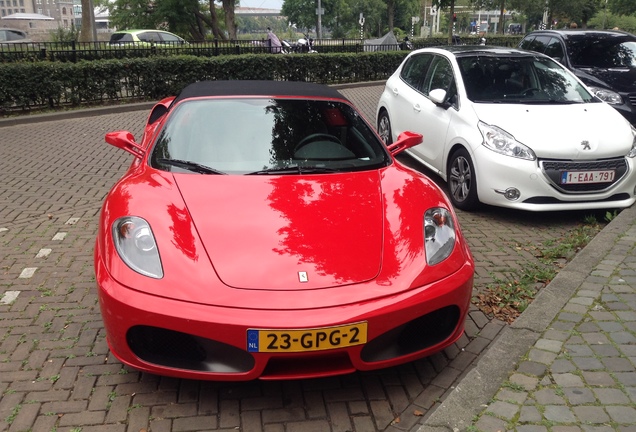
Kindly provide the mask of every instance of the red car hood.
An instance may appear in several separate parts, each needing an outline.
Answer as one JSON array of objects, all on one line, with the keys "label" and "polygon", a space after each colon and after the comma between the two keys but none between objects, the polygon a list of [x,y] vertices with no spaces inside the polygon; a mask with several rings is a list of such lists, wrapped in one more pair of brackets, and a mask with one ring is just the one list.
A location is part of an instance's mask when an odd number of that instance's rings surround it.
[{"label": "red car hood", "polygon": [[236,288],[262,290],[306,290],[367,281],[378,275],[381,267],[383,249],[384,213],[379,172],[374,171],[316,176],[214,176],[215,187],[210,189],[210,177],[198,175],[175,175],[175,179],[200,238],[219,277],[226,285]]}]

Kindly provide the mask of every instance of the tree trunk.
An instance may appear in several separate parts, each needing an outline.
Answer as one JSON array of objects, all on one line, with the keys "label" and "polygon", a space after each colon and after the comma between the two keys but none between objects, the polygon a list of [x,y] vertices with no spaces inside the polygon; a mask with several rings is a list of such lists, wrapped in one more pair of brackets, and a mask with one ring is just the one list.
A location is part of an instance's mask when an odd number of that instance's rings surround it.
[{"label": "tree trunk", "polygon": [[499,26],[500,24],[501,29],[500,33],[505,35],[505,13],[504,15],[505,9],[505,0],[501,0],[500,9]]},{"label": "tree trunk", "polygon": [[209,0],[210,14],[210,20],[206,17],[199,13],[197,15],[205,22],[209,25],[215,38],[218,39],[225,40],[226,38],[220,29],[218,23],[218,18],[216,13],[216,9],[214,4],[214,0]]},{"label": "tree trunk", "polygon": [[94,22],[94,16],[93,5],[92,0],[81,0],[82,11],[81,22],[81,29],[79,37],[79,42],[90,42],[96,39],[95,35]]},{"label": "tree trunk", "polygon": [[235,0],[222,0],[222,3],[225,15],[225,22],[227,30],[229,34],[229,40],[236,40],[236,36],[237,28],[235,21]]},{"label": "tree trunk", "polygon": [[393,31],[394,29],[395,4],[395,0],[388,0],[387,3],[387,14],[389,31]]}]

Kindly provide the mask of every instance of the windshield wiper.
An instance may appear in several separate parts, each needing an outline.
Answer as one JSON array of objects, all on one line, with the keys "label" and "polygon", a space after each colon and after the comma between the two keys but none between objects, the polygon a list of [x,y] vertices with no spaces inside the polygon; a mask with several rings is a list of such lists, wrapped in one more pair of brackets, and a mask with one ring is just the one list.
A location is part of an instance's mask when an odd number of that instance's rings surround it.
[{"label": "windshield wiper", "polygon": [[561,105],[574,104],[585,103],[582,101],[562,100],[548,99],[536,99],[518,98],[514,98],[509,98],[501,99],[486,101],[473,101],[480,103],[506,104],[546,104]]},{"label": "windshield wiper", "polygon": [[159,158],[156,161],[162,164],[179,167],[190,171],[202,174],[215,174],[224,175],[228,173],[226,173],[204,165],[195,162],[177,159]]},{"label": "windshield wiper", "polygon": [[299,165],[294,165],[292,166],[284,167],[280,167],[270,168],[248,173],[245,175],[273,175],[296,174],[328,173],[340,172],[340,170],[331,168],[323,167],[302,167]]},{"label": "windshield wiper", "polygon": [[524,100],[523,103],[530,104],[550,104],[559,105],[578,104],[585,103],[582,101],[565,100],[545,99],[531,99],[529,100]]}]

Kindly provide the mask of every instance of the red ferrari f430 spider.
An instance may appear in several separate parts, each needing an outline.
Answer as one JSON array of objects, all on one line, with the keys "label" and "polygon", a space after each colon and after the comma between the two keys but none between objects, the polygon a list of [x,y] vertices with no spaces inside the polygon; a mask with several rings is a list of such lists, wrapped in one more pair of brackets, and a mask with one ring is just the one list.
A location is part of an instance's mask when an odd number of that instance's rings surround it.
[{"label": "red ferrari f430 spider", "polygon": [[120,361],[139,370],[162,375],[210,380],[294,379],[329,376],[393,366],[427,356],[450,345],[462,335],[473,283],[474,262],[452,207],[444,193],[428,177],[396,162],[394,155],[423,141],[421,134],[403,133],[391,146],[385,146],[371,126],[346,98],[329,86],[306,83],[240,81],[192,83],[176,96],[164,99],[151,110],[140,142],[129,131],[107,133],[105,141],[134,155],[131,166],[106,197],[101,212],[94,259],[99,300],[110,350]]}]

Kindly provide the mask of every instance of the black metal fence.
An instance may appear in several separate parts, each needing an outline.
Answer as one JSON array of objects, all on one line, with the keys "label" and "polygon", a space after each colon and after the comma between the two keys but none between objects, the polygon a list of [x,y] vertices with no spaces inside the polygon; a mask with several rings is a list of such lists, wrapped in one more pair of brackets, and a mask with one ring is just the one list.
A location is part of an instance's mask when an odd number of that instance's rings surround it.
[{"label": "black metal fence", "polygon": [[[189,55],[209,57],[223,55],[228,55],[278,53],[287,53],[285,48],[270,47],[266,39],[258,40],[217,40],[206,42],[172,43],[162,43],[134,42],[118,44],[111,44],[107,42],[55,42],[0,44],[0,62],[31,61],[40,61],[45,60],[52,61],[75,62],[82,60],[115,59],[128,58],[150,57],[166,55]],[[386,45],[366,45],[359,39],[321,39],[313,41],[313,49],[320,53],[356,53],[368,51],[385,51],[402,49],[400,44]]]}]

